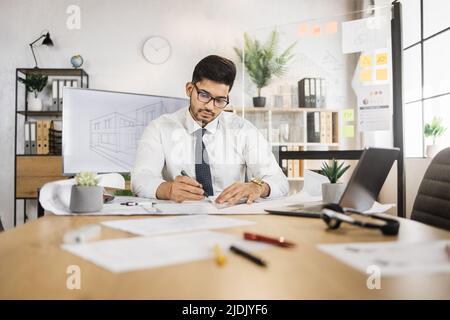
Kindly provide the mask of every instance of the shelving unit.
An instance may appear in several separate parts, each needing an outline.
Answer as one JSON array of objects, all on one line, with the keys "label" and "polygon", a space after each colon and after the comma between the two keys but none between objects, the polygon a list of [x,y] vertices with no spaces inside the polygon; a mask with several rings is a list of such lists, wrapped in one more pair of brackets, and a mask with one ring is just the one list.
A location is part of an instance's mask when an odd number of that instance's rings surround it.
[{"label": "shelving unit", "polygon": [[82,69],[71,69],[49,68],[44,69],[36,68],[16,68],[16,75],[15,98],[15,129],[14,150],[15,154],[14,163],[14,226],[17,226],[17,201],[23,200],[23,207],[24,223],[27,219],[27,214],[26,210],[27,200],[36,200],[38,191],[45,183],[66,178],[62,174],[62,155],[24,154],[24,143],[23,132],[20,131],[26,121],[38,119],[58,120],[62,120],[62,111],[32,111],[28,110],[28,94],[25,86],[19,82],[19,77],[26,78],[36,73],[48,76],[49,80],[48,87],[53,77],[79,80],[80,87],[89,88],[89,75]]},{"label": "shelving unit", "polygon": [[[271,145],[274,149],[284,147],[289,151],[296,151],[291,149],[299,148],[298,151],[333,150],[338,150],[340,145],[341,140],[339,126],[340,118],[338,109],[320,108],[276,108],[236,107],[232,107],[227,110],[245,118],[251,122],[259,129],[260,129]],[[322,142],[308,142],[308,128],[307,113],[317,112],[321,113],[326,112],[331,113],[332,133],[332,141]],[[319,169],[321,162],[314,160],[299,160],[303,161],[301,170],[308,169]],[[288,180],[293,183],[303,182],[303,176],[295,176],[293,177],[288,175]],[[278,161],[276,149],[274,151]],[[282,132],[284,125],[284,132]],[[279,160],[280,166],[282,165]]]}]

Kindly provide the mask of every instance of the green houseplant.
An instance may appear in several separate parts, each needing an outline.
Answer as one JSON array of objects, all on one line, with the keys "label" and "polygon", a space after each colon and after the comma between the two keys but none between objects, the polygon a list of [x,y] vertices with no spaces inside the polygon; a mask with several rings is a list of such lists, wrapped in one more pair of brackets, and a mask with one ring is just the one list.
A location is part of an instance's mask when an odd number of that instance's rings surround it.
[{"label": "green houseplant", "polygon": [[267,86],[273,78],[282,76],[286,71],[286,65],[293,57],[292,51],[296,44],[296,42],[293,43],[280,54],[278,54],[279,36],[277,31],[273,29],[267,41],[263,43],[256,39],[251,39],[247,33],[244,33],[244,48],[243,52],[240,48],[233,47],[241,62],[243,62],[246,70],[251,80],[256,86],[258,96],[253,98],[253,103],[255,107],[265,107],[265,97],[261,97],[261,89]]},{"label": "green houseplant", "polygon": [[427,145],[426,152],[427,157],[434,157],[434,155],[438,152],[440,148],[439,147],[436,143],[436,139],[443,135],[447,129],[442,126],[442,120],[441,118],[433,117],[432,122],[430,123],[425,124],[424,131],[424,136],[427,138],[432,138],[432,143],[431,145]]},{"label": "green houseplant", "polygon": [[341,177],[350,167],[350,165],[344,166],[345,162],[338,163],[335,159],[332,159],[330,164],[323,162],[321,169],[323,175],[327,177],[330,183],[322,183],[322,195],[324,203],[338,203],[341,196],[345,188],[345,184],[339,183],[338,182]]},{"label": "green houseplant", "polygon": [[102,209],[103,205],[103,187],[98,186],[99,180],[96,174],[91,172],[81,172],[76,175],[75,179],[75,183],[72,187],[71,191],[70,206],[70,211],[77,213],[96,212]]},{"label": "green houseplant", "polygon": [[19,78],[19,81],[26,86],[26,90],[30,93],[28,96],[28,110],[33,111],[38,111],[42,110],[42,101],[38,96],[40,92],[44,89],[48,81],[48,77],[38,73],[34,73],[25,78]]}]

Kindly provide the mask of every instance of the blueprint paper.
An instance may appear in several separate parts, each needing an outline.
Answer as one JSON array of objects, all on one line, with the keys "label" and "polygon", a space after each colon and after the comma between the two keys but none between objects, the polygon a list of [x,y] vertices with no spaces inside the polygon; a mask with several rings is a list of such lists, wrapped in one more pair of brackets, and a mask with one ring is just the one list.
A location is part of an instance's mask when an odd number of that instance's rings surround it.
[{"label": "blueprint paper", "polygon": [[150,121],[157,118],[162,114],[171,113],[188,106],[188,100],[179,98],[164,97],[75,88],[64,88],[63,139],[63,166],[65,175],[83,171],[106,172],[131,172],[134,165],[135,156],[138,144],[144,130]]}]

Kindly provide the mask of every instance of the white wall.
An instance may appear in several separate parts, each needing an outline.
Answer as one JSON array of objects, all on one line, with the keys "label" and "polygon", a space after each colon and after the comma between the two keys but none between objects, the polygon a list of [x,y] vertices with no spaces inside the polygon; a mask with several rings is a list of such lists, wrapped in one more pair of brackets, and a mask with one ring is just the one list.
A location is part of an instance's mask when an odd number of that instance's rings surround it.
[{"label": "white wall", "polygon": [[[206,55],[215,53],[229,57],[236,61],[232,47],[240,44],[242,33],[247,30],[349,12],[353,10],[354,0],[225,0],[199,0],[190,2],[179,0],[88,0],[0,0],[0,182],[0,213],[6,227],[11,227],[13,214],[14,148],[14,77],[16,67],[34,67],[33,59],[28,46],[44,29],[49,29],[56,46],[52,48],[41,47],[36,49],[40,67],[70,67],[69,58],[79,52],[85,59],[84,67],[90,75],[90,87],[103,89],[173,96],[184,96],[184,84],[189,80],[196,62]],[[145,39],[152,35],[162,35],[172,43],[173,55],[167,63],[157,66],[147,63],[142,57],[141,48]],[[71,3],[81,6],[81,30],[68,30],[66,26],[66,9]],[[241,98],[239,74],[231,99],[239,104]]]}]

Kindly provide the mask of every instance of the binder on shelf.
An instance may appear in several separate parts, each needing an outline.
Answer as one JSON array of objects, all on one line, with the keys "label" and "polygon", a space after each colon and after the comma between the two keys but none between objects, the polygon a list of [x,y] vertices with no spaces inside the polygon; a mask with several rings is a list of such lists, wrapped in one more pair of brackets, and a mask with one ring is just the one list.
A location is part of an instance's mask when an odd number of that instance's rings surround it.
[{"label": "binder on shelf", "polygon": [[36,144],[37,142],[37,154],[43,154],[43,148],[42,150],[43,142],[43,122],[42,120],[38,120],[36,123],[37,129],[36,135],[37,139]]},{"label": "binder on shelf", "polygon": [[301,109],[302,107],[306,108],[310,108],[311,107],[310,100],[310,79],[308,78],[302,78],[298,83],[298,105]]},{"label": "binder on shelf", "polygon": [[321,108],[322,106],[322,93],[321,80],[320,78],[316,78],[315,80],[316,86],[315,84],[316,90],[316,106],[317,108]]},{"label": "binder on shelf", "polygon": [[55,120],[50,122],[49,132],[48,136],[49,136],[48,140],[49,148],[49,154],[56,155],[61,155],[62,153],[62,122],[59,120]]},{"label": "binder on shelf", "polygon": [[30,154],[37,154],[37,144],[36,137],[37,129],[36,122],[30,122],[30,142],[31,150]]},{"label": "binder on shelf", "polygon": [[[293,178],[294,176],[294,169],[293,164],[294,166],[294,160],[290,159],[288,159],[287,162],[287,177],[289,178]],[[288,146],[287,149],[287,151],[294,151],[292,146]]]},{"label": "binder on shelf", "polygon": [[320,105],[321,108],[325,108],[326,106],[326,92],[325,83],[325,79],[320,79],[320,88],[321,92]]},{"label": "binder on shelf", "polygon": [[24,138],[25,142],[24,147],[24,154],[28,155],[31,154],[31,145],[30,136],[31,138],[30,131],[30,122],[26,121],[24,124]]},{"label": "binder on shelf", "polygon": [[59,100],[58,107],[58,111],[62,111],[63,107],[63,93],[64,81],[66,80],[60,79],[58,81],[58,102]]},{"label": "binder on shelf", "polygon": [[57,111],[58,109],[58,80],[54,79],[52,82],[52,104],[50,110],[51,111]]},{"label": "binder on shelf", "polygon": [[42,154],[49,154],[49,130],[51,121],[49,120],[43,120],[42,123]]},{"label": "binder on shelf", "polygon": [[78,81],[76,80],[72,80],[72,82],[71,86],[77,88],[78,86]]},{"label": "binder on shelf", "polygon": [[319,143],[320,141],[320,112],[307,112],[307,142],[310,143]]},{"label": "binder on shelf", "polygon": [[311,108],[315,108],[317,107],[316,100],[317,93],[316,90],[316,80],[317,79],[313,78],[311,79],[310,80],[310,106]]},{"label": "binder on shelf", "polygon": [[[299,177],[304,177],[304,160],[299,160]],[[303,148],[299,147],[299,151],[303,150],[301,149]]]},{"label": "binder on shelf", "polygon": [[[283,172],[287,177],[288,175],[288,161],[287,159],[283,159],[281,162],[281,167]],[[282,145],[284,146],[280,146],[280,151],[287,151],[288,149],[286,145]]]}]

